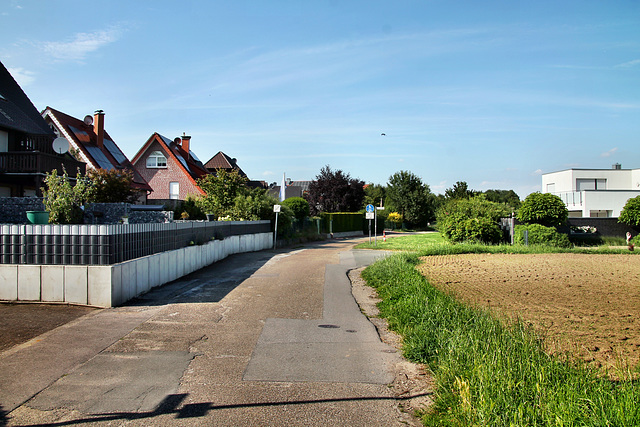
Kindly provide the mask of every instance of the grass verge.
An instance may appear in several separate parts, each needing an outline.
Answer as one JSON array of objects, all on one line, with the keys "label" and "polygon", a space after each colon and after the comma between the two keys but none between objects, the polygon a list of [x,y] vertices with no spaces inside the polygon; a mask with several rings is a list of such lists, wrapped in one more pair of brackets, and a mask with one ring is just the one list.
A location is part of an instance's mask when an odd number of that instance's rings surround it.
[{"label": "grass verge", "polygon": [[[566,356],[551,356],[545,352],[544,342],[538,339],[533,329],[522,323],[504,324],[487,310],[469,307],[433,287],[415,268],[419,261],[417,254],[403,253],[382,260],[364,270],[362,276],[378,293],[382,301],[379,305],[382,316],[388,319],[390,327],[403,337],[403,351],[406,358],[417,363],[424,363],[432,370],[436,383],[436,394],[433,408],[422,414],[423,423],[428,426],[455,426],[466,425],[501,426],[575,426],[640,426],[640,389],[632,380],[631,372],[621,372],[616,382],[598,376],[595,370]],[[464,245],[448,245],[454,248]]]},{"label": "grass verge", "polygon": [[437,232],[430,232],[421,234],[388,238],[386,242],[379,238],[377,244],[367,242],[356,245],[355,249],[369,249],[416,252],[423,256],[436,255],[447,255],[471,253],[499,253],[522,254],[547,253],[577,253],[600,254],[639,254],[640,250],[630,252],[626,246],[618,247],[611,247],[606,244],[595,247],[584,247],[560,248],[543,245],[511,245],[507,244],[491,245],[468,243],[459,243],[453,244],[447,241]]}]

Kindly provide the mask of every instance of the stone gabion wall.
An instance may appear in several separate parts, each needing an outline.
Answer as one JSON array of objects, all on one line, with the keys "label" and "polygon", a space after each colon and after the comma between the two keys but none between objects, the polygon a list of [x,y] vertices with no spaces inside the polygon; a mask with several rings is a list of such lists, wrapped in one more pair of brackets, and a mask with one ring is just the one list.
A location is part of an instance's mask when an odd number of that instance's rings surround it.
[{"label": "stone gabion wall", "polygon": [[123,217],[127,217],[128,223],[162,223],[172,221],[173,217],[173,211],[161,211],[149,210],[151,211],[132,210],[130,204],[124,203],[93,203],[85,206],[84,224],[116,224],[122,222]]},{"label": "stone gabion wall", "polygon": [[26,211],[44,211],[44,205],[41,198],[33,197],[0,197],[0,223],[11,224],[23,224],[27,223]]},{"label": "stone gabion wall", "polygon": [[[127,217],[130,223],[160,223],[171,222],[173,219],[173,211],[147,211],[131,210],[130,205],[125,203],[96,203],[85,206],[84,224],[116,224],[121,223],[123,217]],[[43,211],[45,210],[42,198],[30,197],[0,197],[0,224],[28,224],[26,213],[28,211]]]}]

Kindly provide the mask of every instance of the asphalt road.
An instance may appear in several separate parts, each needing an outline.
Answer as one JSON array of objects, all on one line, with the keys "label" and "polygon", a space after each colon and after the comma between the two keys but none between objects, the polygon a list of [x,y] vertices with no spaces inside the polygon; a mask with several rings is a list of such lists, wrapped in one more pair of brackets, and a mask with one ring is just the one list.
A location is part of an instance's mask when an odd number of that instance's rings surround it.
[{"label": "asphalt road", "polygon": [[406,425],[408,416],[399,410],[398,401],[389,385],[393,380],[394,365],[401,359],[393,347],[381,342],[373,325],[366,319],[353,298],[346,271],[373,262],[382,252],[350,250],[355,241],[337,240],[287,249],[236,255],[148,293],[127,306],[105,310],[95,310],[0,353],[0,425],[186,425],[228,426],[285,425],[323,426],[327,425],[378,426]]}]

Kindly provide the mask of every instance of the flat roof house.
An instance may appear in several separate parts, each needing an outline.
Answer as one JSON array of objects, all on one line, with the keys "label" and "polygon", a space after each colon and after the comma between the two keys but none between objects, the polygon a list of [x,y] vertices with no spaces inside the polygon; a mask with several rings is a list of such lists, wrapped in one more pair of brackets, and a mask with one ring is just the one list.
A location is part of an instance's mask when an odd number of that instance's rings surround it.
[{"label": "flat roof house", "polygon": [[542,175],[542,192],[558,195],[564,202],[568,208],[570,217],[618,217],[627,200],[640,195],[640,169],[622,169],[620,164],[614,164],[611,169],[569,169]]}]

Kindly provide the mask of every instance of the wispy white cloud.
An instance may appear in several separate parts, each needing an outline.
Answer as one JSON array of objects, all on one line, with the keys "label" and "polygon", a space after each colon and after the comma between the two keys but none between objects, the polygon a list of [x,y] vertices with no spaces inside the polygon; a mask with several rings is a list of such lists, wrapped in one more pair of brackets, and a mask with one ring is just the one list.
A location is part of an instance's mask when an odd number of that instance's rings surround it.
[{"label": "wispy white cloud", "polygon": [[543,170],[542,169],[539,169],[535,170],[532,174],[532,175],[537,176],[541,175],[543,174]]},{"label": "wispy white cloud", "polygon": [[627,62],[615,65],[615,68],[629,68],[640,65],[640,59],[636,59]]},{"label": "wispy white cloud", "polygon": [[30,84],[35,80],[35,73],[29,71],[22,68],[8,68],[9,72],[19,85],[24,88]]},{"label": "wispy white cloud", "polygon": [[601,155],[599,156],[604,158],[612,156],[618,149],[617,147],[616,147],[609,150],[600,154]]},{"label": "wispy white cloud", "polygon": [[64,41],[48,41],[41,44],[43,50],[49,55],[58,60],[66,60],[81,61],[89,54],[101,48],[118,40],[122,35],[124,31],[121,26],[113,26],[105,30],[101,30],[90,33],[78,33]]}]

